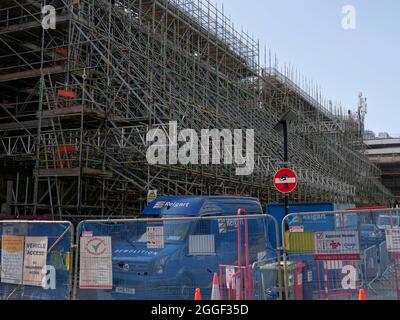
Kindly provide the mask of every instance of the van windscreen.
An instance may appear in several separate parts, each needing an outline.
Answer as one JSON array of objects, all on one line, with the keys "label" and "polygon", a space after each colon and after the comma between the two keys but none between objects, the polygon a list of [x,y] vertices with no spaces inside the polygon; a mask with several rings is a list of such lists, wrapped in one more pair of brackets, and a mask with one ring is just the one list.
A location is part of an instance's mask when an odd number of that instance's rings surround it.
[{"label": "van windscreen", "polygon": [[132,236],[130,239],[130,242],[147,243],[149,228],[157,227],[162,229],[162,233],[164,238],[164,242],[167,243],[179,242],[185,240],[190,228],[192,221],[176,221],[170,220],[172,221],[167,221],[161,222],[157,224],[148,224],[142,228],[142,232]]}]

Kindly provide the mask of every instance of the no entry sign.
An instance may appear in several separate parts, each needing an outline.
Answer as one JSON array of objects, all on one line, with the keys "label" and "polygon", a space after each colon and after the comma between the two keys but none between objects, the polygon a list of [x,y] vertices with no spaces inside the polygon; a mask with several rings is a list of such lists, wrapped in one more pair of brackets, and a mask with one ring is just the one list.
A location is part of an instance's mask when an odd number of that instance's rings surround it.
[{"label": "no entry sign", "polygon": [[298,182],[298,178],[295,172],[289,168],[285,168],[280,170],[275,174],[274,179],[274,184],[277,190],[285,194],[290,193],[296,189]]}]

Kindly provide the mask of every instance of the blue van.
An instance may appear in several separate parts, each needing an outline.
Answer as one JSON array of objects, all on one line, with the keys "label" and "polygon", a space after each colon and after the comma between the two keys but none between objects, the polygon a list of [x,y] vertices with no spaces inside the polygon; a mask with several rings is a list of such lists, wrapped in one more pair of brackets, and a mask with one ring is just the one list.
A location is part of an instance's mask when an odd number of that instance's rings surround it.
[{"label": "blue van", "polygon": [[[193,300],[195,288],[200,288],[202,293],[206,297],[210,296],[213,277],[214,272],[219,272],[220,265],[238,265],[238,224],[242,229],[241,244],[242,256],[242,266],[245,262],[244,227],[244,220],[228,219],[222,217],[236,216],[239,208],[247,211],[248,215],[260,215],[264,213],[258,199],[246,197],[208,196],[180,196],[178,197],[159,197],[148,205],[141,214],[139,218],[146,219],[137,223],[120,225],[120,230],[114,233],[112,240],[113,260],[113,288],[106,299],[127,300],[145,300],[149,299],[156,300],[166,299]],[[269,242],[267,224],[264,219],[253,219],[248,220],[248,247],[250,264],[276,257],[276,252]],[[159,243],[149,246],[150,237],[154,237],[153,230],[161,230]],[[160,218],[172,218],[166,221],[156,220]],[[217,218],[206,219],[211,216]]]}]

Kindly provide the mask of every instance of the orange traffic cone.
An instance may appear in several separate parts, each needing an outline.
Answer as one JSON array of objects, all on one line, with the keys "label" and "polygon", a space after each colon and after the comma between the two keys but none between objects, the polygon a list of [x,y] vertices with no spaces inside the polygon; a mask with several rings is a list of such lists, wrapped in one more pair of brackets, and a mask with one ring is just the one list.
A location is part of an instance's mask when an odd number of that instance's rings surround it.
[{"label": "orange traffic cone", "polygon": [[214,273],[213,283],[212,288],[211,300],[221,300],[220,292],[219,287],[218,273]]},{"label": "orange traffic cone", "polygon": [[360,301],[367,300],[366,298],[366,294],[364,289],[361,288],[359,292],[359,299]]},{"label": "orange traffic cone", "polygon": [[202,300],[200,288],[197,288],[195,294],[195,301]]}]

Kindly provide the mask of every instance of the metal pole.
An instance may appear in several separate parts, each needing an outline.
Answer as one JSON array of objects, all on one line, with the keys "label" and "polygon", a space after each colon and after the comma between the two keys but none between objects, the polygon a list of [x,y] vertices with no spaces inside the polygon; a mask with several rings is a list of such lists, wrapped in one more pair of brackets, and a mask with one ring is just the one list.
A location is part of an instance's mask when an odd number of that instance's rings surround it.
[{"label": "metal pole", "polygon": [[[284,149],[284,168],[288,168],[289,157],[288,156],[288,125],[286,120],[283,120],[282,123],[283,127]],[[283,252],[284,264],[284,273],[285,295],[285,300],[289,300],[288,280],[287,269],[287,258],[285,250],[285,246],[283,246],[284,250]],[[284,228],[286,232],[288,229],[288,225],[285,219],[289,214],[289,195],[287,192],[284,197],[285,215],[284,220],[283,218]],[[283,232],[282,236],[282,240],[284,244],[285,234],[284,232]]]},{"label": "metal pole", "polygon": [[[283,120],[282,122],[283,128],[284,148],[284,167],[287,168],[288,168],[289,157],[288,156],[288,125],[286,120]],[[285,215],[286,217],[289,213],[289,194],[285,194],[284,202],[285,206]]]},{"label": "metal pole", "polygon": [[[398,260],[399,256],[397,252],[393,254],[394,258],[394,265],[396,281],[397,299],[400,300],[400,288],[399,279]],[[390,212],[390,222],[391,228],[393,231],[394,226],[393,219],[393,214],[394,210],[393,208]]]},{"label": "metal pole", "polygon": [[[240,217],[241,215],[242,209],[238,209],[237,215],[238,217],[237,224],[238,222],[238,230],[237,234],[238,238],[238,266],[240,278],[240,288],[239,286],[240,294],[240,300],[242,300],[242,277],[241,252],[241,221]],[[238,288],[236,284],[236,293],[238,289]]]},{"label": "metal pole", "polygon": [[287,264],[286,245],[285,230],[287,225],[286,222],[287,217],[285,216],[282,221],[282,226],[281,224],[282,230],[282,253],[283,259],[284,283],[283,282],[284,288],[284,295],[285,295],[283,300],[290,300],[289,297],[289,286],[288,279]]}]

